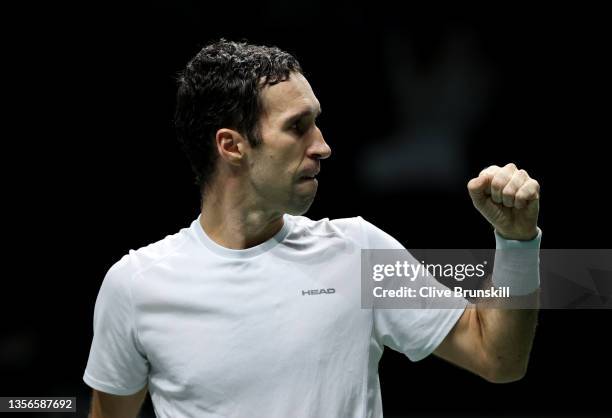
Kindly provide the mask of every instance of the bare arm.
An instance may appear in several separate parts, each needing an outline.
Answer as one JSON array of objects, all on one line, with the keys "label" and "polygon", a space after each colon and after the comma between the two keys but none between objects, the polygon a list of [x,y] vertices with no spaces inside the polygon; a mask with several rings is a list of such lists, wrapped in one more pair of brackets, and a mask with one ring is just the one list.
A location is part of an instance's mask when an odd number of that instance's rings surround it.
[{"label": "bare arm", "polygon": [[[438,356],[452,363],[477,374],[489,381],[497,383],[504,383],[519,380],[525,375],[536,328],[538,309],[510,309],[485,307],[484,305],[473,305],[467,308],[455,326],[434,352]],[[525,297],[531,299],[531,306],[537,306],[538,292]]]},{"label": "bare arm", "polygon": [[136,418],[145,398],[147,391],[147,386],[135,394],[124,396],[113,395],[95,390],[93,392],[90,418]]},{"label": "bare arm", "polygon": [[[514,381],[523,377],[526,371],[537,322],[539,291],[508,301],[506,307],[499,307],[499,300],[496,307],[480,304],[468,307],[455,326],[434,353],[440,357],[480,375],[489,381],[502,383]],[[519,170],[513,162],[501,167],[493,165],[481,171],[478,177],[470,180],[467,185],[468,191],[475,207],[494,228],[500,236],[508,240],[533,241],[538,235],[537,222],[539,210],[540,185],[524,170]],[[527,306],[535,309],[512,309],[513,300],[519,300],[521,306]],[[502,277],[502,282],[507,282],[512,276]],[[520,277],[516,277],[517,282],[521,282]]]}]

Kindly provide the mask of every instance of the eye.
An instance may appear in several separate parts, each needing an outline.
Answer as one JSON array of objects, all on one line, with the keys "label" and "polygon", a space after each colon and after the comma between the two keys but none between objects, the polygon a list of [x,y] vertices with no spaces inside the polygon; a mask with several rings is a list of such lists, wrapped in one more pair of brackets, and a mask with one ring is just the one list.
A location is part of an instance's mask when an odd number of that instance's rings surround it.
[{"label": "eye", "polygon": [[300,134],[302,134],[306,132],[306,124],[303,122],[305,121],[299,121],[291,125],[290,129]]}]

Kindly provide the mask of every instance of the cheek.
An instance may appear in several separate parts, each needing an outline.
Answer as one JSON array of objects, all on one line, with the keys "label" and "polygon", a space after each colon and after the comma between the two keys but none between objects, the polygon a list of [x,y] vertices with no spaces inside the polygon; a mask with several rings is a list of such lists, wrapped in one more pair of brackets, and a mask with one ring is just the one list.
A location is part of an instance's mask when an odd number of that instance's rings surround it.
[{"label": "cheek", "polygon": [[272,154],[263,155],[251,164],[251,173],[253,181],[260,186],[275,187],[281,187],[290,182],[293,175],[294,168],[288,165],[285,160],[278,155]]},{"label": "cheek", "polygon": [[295,138],[283,138],[277,137],[272,140],[268,139],[268,143],[265,149],[260,150],[254,157],[251,162],[251,175],[256,183],[263,186],[264,184],[275,185],[282,187],[293,183],[303,163],[305,152],[301,143],[296,142]]},{"label": "cheek", "polygon": [[286,152],[265,156],[265,158],[259,161],[260,165],[260,171],[265,173],[266,176],[272,178],[275,183],[280,183],[290,181],[297,175],[301,166],[303,160],[295,149],[293,150],[284,150]]}]

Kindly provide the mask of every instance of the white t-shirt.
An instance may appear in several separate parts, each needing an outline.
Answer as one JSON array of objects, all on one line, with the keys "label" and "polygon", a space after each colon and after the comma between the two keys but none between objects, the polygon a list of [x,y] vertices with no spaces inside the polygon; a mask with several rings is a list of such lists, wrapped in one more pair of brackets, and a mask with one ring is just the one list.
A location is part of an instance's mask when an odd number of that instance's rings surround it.
[{"label": "white t-shirt", "polygon": [[231,250],[218,245],[205,234],[198,220],[175,234],[126,255],[109,270],[100,289],[94,312],[94,336],[83,380],[93,389],[117,395],[130,395],[147,385],[158,418],[259,417],[383,417],[377,365],[385,345],[404,353],[412,361],[423,359],[439,345],[464,311],[467,301],[459,299],[457,309],[361,309],[360,249],[403,249],[395,239],[362,218],[314,221],[305,217],[284,215],[284,226],[274,237],[255,247],[243,250]]}]

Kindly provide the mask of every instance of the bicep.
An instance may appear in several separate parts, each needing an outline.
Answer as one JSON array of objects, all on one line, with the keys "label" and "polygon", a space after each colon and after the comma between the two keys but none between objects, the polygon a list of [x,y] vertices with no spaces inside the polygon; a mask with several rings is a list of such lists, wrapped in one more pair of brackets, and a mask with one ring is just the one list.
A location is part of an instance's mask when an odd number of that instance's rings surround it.
[{"label": "bicep", "polygon": [[489,380],[490,362],[484,349],[480,324],[477,311],[474,306],[468,306],[455,325],[434,352],[435,355],[451,363],[483,377]]},{"label": "bicep", "polygon": [[91,418],[133,418],[137,417],[139,411],[144,401],[147,391],[146,385],[143,389],[133,394],[125,396],[114,395],[99,391],[93,390],[92,404],[91,409]]}]

